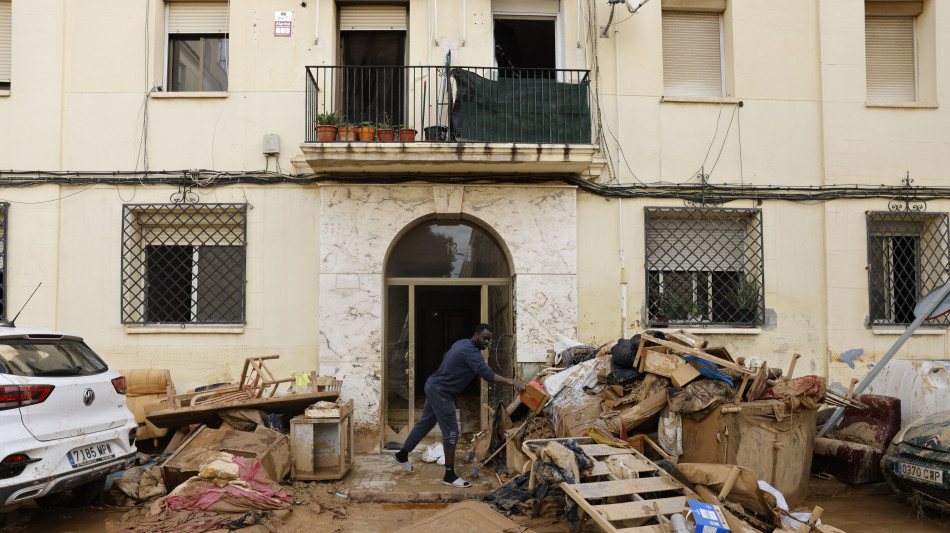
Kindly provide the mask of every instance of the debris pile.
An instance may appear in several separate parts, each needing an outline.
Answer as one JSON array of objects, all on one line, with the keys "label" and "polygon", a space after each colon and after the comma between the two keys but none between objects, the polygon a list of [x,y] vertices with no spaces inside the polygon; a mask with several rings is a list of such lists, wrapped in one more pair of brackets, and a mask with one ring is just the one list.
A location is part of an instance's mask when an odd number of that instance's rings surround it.
[{"label": "debris pile", "polygon": [[[655,526],[669,531],[682,520],[691,528],[696,526],[689,508],[698,502],[716,506],[724,515],[723,527],[736,531],[837,531],[819,523],[820,509],[805,515],[792,515],[788,509],[804,502],[812,457],[817,410],[825,404],[858,406],[852,396],[827,392],[825,378],[813,375],[794,377],[797,353],[786,373],[757,357],[734,357],[726,347],[709,346],[706,339],[683,331],[652,330],[596,348],[574,344],[549,358],[551,365],[536,376],[548,398],[542,411],[549,419],[555,435],[543,437],[509,429],[504,440],[487,448],[480,468],[494,459],[492,453],[509,455],[496,463],[506,468],[511,480],[492,494],[494,505],[504,513],[537,513],[553,497],[564,503],[564,514],[573,526],[585,512],[606,532],[625,528]],[[509,426],[537,424],[533,409],[525,422],[509,422]],[[507,410],[516,415],[517,404]]]}]

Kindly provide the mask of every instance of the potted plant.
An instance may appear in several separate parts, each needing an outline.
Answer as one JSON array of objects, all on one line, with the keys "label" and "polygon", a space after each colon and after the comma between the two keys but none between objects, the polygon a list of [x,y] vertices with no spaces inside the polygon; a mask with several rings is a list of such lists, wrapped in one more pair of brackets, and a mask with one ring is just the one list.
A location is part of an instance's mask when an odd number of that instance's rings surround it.
[{"label": "potted plant", "polygon": [[755,322],[758,317],[758,305],[760,294],[760,287],[757,281],[742,275],[733,285],[727,293],[727,300],[735,309],[733,316],[734,321],[740,323],[749,324]]},{"label": "potted plant", "polygon": [[417,132],[413,129],[407,128],[403,125],[399,125],[396,130],[396,136],[399,141],[404,142],[410,142],[414,141]]},{"label": "potted plant", "polygon": [[706,303],[700,300],[693,300],[687,307],[686,313],[688,321],[694,323],[702,322],[703,317],[706,313]]},{"label": "potted plant", "polygon": [[396,135],[396,131],[393,126],[393,125],[388,122],[388,117],[386,117],[383,122],[377,124],[377,140],[382,142],[386,142],[393,141]]},{"label": "potted plant", "polygon": [[357,133],[360,141],[365,142],[370,142],[375,140],[376,132],[376,127],[375,123],[369,121],[365,121],[360,123],[357,127]]},{"label": "potted plant", "polygon": [[317,141],[334,141],[337,139],[338,131],[338,126],[340,119],[336,112],[318,114],[316,120]]},{"label": "potted plant", "polygon": [[338,140],[343,141],[354,141],[359,140],[358,129],[356,125],[352,123],[343,121],[339,127],[339,131]]},{"label": "potted plant", "polygon": [[654,321],[651,321],[651,325],[657,327],[666,327],[666,324],[670,321],[671,315],[674,311],[675,304],[675,299],[670,296],[669,292],[665,291],[655,298],[651,306],[651,311]]}]

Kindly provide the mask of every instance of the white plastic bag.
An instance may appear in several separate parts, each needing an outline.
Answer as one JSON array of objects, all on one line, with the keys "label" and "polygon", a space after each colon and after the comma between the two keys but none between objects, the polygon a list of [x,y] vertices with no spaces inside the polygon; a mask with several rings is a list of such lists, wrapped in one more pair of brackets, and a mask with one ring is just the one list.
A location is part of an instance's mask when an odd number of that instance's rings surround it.
[{"label": "white plastic bag", "polygon": [[442,443],[438,443],[429,446],[425,451],[422,458],[424,462],[428,463],[435,462],[439,465],[445,465],[445,460],[444,451]]}]

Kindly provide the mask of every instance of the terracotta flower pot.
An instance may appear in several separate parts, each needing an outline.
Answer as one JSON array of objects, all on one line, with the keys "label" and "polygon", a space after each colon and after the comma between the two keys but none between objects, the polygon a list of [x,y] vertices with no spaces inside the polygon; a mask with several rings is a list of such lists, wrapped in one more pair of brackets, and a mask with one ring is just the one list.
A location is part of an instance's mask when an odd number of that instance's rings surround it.
[{"label": "terracotta flower pot", "polygon": [[374,141],[376,133],[376,129],[372,127],[357,127],[357,133],[360,141],[365,142],[369,142]]},{"label": "terracotta flower pot", "polygon": [[338,140],[343,141],[355,141],[359,139],[358,128],[354,127],[340,127],[339,131]]},{"label": "terracotta flower pot", "polygon": [[415,140],[416,132],[414,129],[399,129],[398,132],[398,139],[403,142],[410,142]]},{"label": "terracotta flower pot", "polygon": [[382,142],[390,142],[394,140],[396,135],[396,130],[388,129],[378,129],[377,132],[377,139]]},{"label": "terracotta flower pot", "polygon": [[339,128],[337,126],[323,125],[319,125],[316,127],[317,135],[317,141],[323,142],[328,141],[334,141],[337,139],[338,133]]}]

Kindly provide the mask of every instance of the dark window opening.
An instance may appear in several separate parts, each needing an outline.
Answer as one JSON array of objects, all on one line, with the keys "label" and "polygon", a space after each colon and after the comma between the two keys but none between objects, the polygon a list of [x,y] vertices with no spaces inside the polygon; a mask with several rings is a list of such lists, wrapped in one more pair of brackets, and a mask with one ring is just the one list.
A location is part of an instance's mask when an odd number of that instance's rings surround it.
[{"label": "dark window opening", "polygon": [[243,303],[242,285],[244,280],[243,251],[242,247],[218,246],[147,245],[146,250],[146,321],[157,323],[240,323]]},{"label": "dark window opening", "polygon": [[168,92],[192,91],[228,91],[229,40],[227,35],[212,34],[210,35],[169,35],[169,61]]},{"label": "dark window opening", "polygon": [[404,71],[406,33],[402,31],[341,31],[341,56],[343,68],[341,111],[344,121],[357,124],[365,122],[394,126],[407,122],[405,115],[406,83]]},{"label": "dark window opening", "polygon": [[539,78],[555,78],[556,64],[555,19],[521,19],[495,18],[494,24],[495,55],[500,77]]}]

